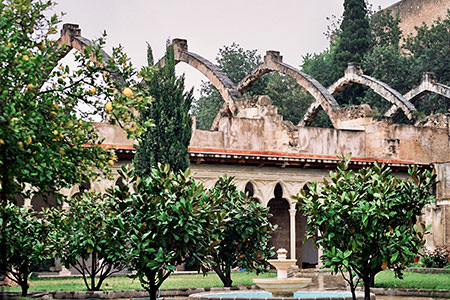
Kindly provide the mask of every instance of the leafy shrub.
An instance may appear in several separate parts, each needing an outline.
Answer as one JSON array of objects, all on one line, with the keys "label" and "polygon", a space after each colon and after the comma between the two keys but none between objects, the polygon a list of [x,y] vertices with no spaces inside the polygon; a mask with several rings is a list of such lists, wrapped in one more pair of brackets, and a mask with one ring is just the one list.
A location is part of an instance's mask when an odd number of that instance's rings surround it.
[{"label": "leafy shrub", "polygon": [[437,249],[431,251],[427,251],[423,258],[423,263],[425,267],[430,268],[442,268],[450,264],[450,252],[448,249],[440,247],[435,248]]}]

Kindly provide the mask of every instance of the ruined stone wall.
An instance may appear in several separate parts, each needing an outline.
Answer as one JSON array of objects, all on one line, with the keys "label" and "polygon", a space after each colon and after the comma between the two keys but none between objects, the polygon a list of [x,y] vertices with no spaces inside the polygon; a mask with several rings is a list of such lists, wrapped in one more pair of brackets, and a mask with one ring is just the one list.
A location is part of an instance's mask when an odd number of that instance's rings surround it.
[{"label": "ruined stone wall", "polygon": [[298,152],[303,153],[330,155],[338,155],[352,153],[352,156],[357,157],[365,157],[365,133],[361,131],[342,130],[338,130],[326,128],[303,127],[298,130]]},{"label": "ruined stone wall", "polygon": [[366,126],[366,151],[365,155],[368,157],[406,160],[418,163],[426,163],[450,161],[450,154],[448,150],[449,144],[449,138],[447,130],[443,129],[428,127],[417,127],[410,125],[391,124],[387,122],[379,122]]},{"label": "ruined stone wall", "polygon": [[393,14],[398,15],[401,21],[400,27],[405,37],[411,34],[415,34],[415,27],[419,26],[423,23],[430,25],[438,18],[444,18],[447,14],[447,10],[450,9],[450,0],[403,0],[392,5],[384,10],[391,10]]}]

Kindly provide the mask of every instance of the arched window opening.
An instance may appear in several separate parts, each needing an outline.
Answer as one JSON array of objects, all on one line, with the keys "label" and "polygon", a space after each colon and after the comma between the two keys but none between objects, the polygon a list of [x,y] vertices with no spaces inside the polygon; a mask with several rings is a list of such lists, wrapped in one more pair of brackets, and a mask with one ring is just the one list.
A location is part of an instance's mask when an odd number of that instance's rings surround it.
[{"label": "arched window opening", "polygon": [[250,182],[248,182],[245,187],[244,191],[248,196],[253,198],[254,196],[254,188],[252,183]]},{"label": "arched window opening", "polygon": [[121,188],[123,188],[125,185],[125,179],[122,177],[120,177],[116,180],[115,185],[116,186],[117,186]]},{"label": "arched window opening", "polygon": [[274,194],[275,198],[283,198],[283,190],[280,184],[281,183],[277,183],[276,187],[275,185]]}]

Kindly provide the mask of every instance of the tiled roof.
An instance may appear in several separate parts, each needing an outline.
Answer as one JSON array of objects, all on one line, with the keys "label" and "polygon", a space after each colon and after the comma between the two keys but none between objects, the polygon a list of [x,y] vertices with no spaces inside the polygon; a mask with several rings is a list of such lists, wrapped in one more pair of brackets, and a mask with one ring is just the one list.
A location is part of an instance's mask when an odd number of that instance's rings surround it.
[{"label": "tiled roof", "polygon": [[[194,162],[200,163],[204,162],[208,163],[226,163],[249,164],[279,165],[286,166],[308,166],[312,165],[321,166],[335,165],[340,161],[339,157],[331,155],[321,155],[298,153],[291,153],[267,151],[257,151],[245,150],[223,149],[189,147],[189,152],[190,160]],[[413,165],[417,165],[426,167],[429,164],[423,164],[412,161],[393,159],[387,159],[352,157],[350,164],[356,167],[361,166],[371,165],[376,162],[385,163],[393,167],[406,168]],[[128,157],[134,156],[135,150],[132,145],[121,145],[103,144],[102,146],[115,149],[118,154],[122,154]]]}]

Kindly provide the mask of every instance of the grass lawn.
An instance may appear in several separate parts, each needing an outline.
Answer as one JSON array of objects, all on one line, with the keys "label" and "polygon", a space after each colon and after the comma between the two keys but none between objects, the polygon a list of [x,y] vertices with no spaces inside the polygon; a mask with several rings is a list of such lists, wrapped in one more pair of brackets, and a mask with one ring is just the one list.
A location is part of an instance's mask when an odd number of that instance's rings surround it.
[{"label": "grass lawn", "polygon": [[[162,284],[162,289],[189,288],[223,287],[223,284],[215,273],[208,273],[206,277],[201,274],[172,275]],[[30,280],[30,286],[29,291],[81,291],[86,290],[85,286],[81,277],[65,277],[63,278],[37,278]],[[111,277],[105,280],[102,287],[103,290],[142,289],[138,279],[134,280],[124,276],[118,277]],[[232,275],[233,285],[252,285],[253,283],[252,279],[257,277],[255,273],[239,272],[234,272]],[[258,278],[272,277],[276,277],[276,273],[265,273],[259,275]],[[8,287],[4,290],[13,291],[20,291],[20,287]]]},{"label": "grass lawn", "polygon": [[450,289],[450,274],[424,274],[409,272],[404,272],[404,279],[399,279],[394,277],[394,272],[388,271],[384,271],[377,274],[375,280],[375,287],[392,288],[405,288],[428,289]]},{"label": "grass lawn", "polygon": [[[422,274],[409,272],[405,272],[403,281],[395,277],[393,272],[389,271],[385,271],[379,273],[376,277],[376,287],[402,288],[433,289],[450,289],[450,274]],[[221,287],[223,286],[218,276],[214,273],[208,273],[206,277],[201,274],[175,275],[171,275],[162,285],[162,289]],[[30,280],[30,291],[79,291],[86,290],[82,278],[78,277],[67,277],[63,278],[38,278]],[[138,289],[142,288],[138,280],[132,280],[125,276],[108,278],[103,285],[103,290]],[[238,272],[233,272],[232,277],[234,286],[241,285],[253,285],[252,279],[256,277],[256,273]],[[259,277],[276,277],[276,273],[265,273],[258,276]],[[16,291],[20,291],[20,287],[9,287],[4,290]]]}]

